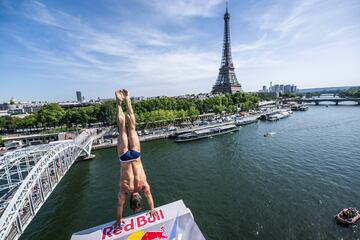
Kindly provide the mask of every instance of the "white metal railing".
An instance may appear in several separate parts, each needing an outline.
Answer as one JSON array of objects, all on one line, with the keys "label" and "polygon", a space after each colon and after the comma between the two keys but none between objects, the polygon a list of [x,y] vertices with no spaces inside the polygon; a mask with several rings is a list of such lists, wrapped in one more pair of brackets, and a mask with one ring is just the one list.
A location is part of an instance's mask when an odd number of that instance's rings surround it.
[{"label": "white metal railing", "polygon": [[48,197],[78,157],[83,152],[90,156],[93,139],[94,131],[88,130],[83,132],[75,139],[71,141],[64,141],[57,143],[34,147],[27,149],[22,149],[5,155],[0,158],[0,179],[8,183],[0,185],[0,191],[8,189],[8,193],[3,194],[0,198],[0,240],[7,239],[17,239],[29,224]]}]

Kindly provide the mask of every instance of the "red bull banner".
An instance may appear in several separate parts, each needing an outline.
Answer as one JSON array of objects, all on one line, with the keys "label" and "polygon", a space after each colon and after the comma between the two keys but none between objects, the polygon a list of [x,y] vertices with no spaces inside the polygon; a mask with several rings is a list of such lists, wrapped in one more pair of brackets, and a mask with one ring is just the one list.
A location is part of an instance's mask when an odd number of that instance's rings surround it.
[{"label": "red bull banner", "polygon": [[194,220],[190,210],[185,206],[184,201],[180,200],[175,202],[156,208],[157,213],[158,213],[156,217],[151,217],[145,212],[141,213],[125,218],[125,224],[117,228],[114,227],[115,221],[75,233],[72,235],[71,240],[149,240],[156,240],[160,239],[177,240],[201,240],[205,239],[203,235]]}]

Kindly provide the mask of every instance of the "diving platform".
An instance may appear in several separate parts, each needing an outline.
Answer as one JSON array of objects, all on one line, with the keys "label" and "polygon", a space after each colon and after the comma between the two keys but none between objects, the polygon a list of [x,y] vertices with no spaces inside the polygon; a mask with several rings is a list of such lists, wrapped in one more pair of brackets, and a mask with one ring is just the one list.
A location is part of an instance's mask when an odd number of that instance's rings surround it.
[{"label": "diving platform", "polygon": [[156,208],[157,216],[151,217],[145,212],[144,212],[125,218],[125,224],[118,228],[114,228],[115,221],[103,224],[99,226],[95,227],[72,234],[71,240],[153,240],[158,239],[181,240],[204,240],[204,237],[197,225],[189,208],[187,208],[182,200],[179,200]]}]

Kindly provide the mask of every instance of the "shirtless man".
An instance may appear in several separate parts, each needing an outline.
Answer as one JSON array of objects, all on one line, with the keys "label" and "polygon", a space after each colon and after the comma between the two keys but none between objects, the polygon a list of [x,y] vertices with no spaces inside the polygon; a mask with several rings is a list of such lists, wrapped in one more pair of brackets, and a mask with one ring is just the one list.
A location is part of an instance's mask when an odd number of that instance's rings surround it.
[{"label": "shirtless man", "polygon": [[[117,104],[117,121],[119,134],[117,148],[119,159],[121,164],[120,191],[118,196],[117,219],[116,226],[118,227],[122,224],[124,224],[123,215],[123,208],[126,200],[127,194],[130,194],[130,207],[133,211],[137,211],[141,210],[141,197],[140,192],[143,191],[150,208],[149,214],[153,217],[157,215],[157,212],[155,211],[154,204],[149,185],[147,182],[146,177],[140,158],[140,143],[135,126],[135,116],[132,107],[129,92],[125,89],[115,91],[115,93]],[[125,101],[127,107],[126,118],[121,106],[123,101]],[[128,123],[128,128],[126,128],[125,119]]]}]

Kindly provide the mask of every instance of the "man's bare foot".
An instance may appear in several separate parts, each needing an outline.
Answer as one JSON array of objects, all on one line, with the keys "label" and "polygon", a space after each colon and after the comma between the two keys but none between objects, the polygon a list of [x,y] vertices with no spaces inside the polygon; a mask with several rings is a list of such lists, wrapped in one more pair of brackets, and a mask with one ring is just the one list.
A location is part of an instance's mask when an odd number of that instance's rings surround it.
[{"label": "man's bare foot", "polygon": [[118,104],[121,104],[122,100],[123,102],[124,97],[122,91],[122,90],[119,89],[115,91],[116,100]]},{"label": "man's bare foot", "polygon": [[130,100],[130,95],[128,90],[126,89],[122,89],[122,93],[124,97],[126,100]]}]

